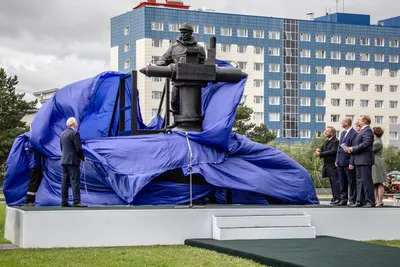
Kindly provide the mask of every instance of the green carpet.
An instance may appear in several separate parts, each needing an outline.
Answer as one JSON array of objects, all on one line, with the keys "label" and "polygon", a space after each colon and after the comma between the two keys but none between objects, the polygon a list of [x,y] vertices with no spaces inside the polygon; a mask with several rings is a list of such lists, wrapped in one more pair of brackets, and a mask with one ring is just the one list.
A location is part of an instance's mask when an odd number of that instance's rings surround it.
[{"label": "green carpet", "polygon": [[322,236],[315,239],[268,240],[243,240],[221,241],[210,239],[190,239],[185,241],[186,245],[212,250],[223,253],[249,259],[266,265],[280,267],[383,267],[396,267],[400,266],[398,259],[400,252],[400,248],[395,248],[331,237]]}]

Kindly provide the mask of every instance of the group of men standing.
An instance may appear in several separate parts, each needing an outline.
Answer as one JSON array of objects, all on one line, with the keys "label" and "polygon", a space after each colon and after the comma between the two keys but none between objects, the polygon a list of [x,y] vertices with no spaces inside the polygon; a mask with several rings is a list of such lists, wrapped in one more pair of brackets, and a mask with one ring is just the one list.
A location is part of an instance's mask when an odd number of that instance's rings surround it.
[{"label": "group of men standing", "polygon": [[322,177],[329,177],[333,196],[330,204],[341,206],[362,207],[368,208],[375,207],[374,185],[372,178],[372,167],[374,163],[373,147],[374,135],[370,126],[371,122],[370,116],[366,115],[359,118],[358,124],[360,128],[359,131],[352,128],[352,122],[351,118],[345,118],[341,123],[344,130],[340,136],[340,141],[336,137],[336,131],[334,127],[328,126],[324,132],[327,138],[321,148],[316,150],[315,156],[322,158],[324,162],[322,173]]}]

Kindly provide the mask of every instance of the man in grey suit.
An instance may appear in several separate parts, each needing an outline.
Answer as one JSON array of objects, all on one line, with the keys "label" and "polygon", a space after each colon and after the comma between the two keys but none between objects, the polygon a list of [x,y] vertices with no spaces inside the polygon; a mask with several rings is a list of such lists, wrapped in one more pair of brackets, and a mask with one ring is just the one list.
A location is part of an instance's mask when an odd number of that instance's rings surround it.
[{"label": "man in grey suit", "polygon": [[80,160],[85,161],[85,159],[83,151],[79,132],[77,132],[78,126],[77,120],[73,117],[68,119],[66,124],[68,128],[62,132],[60,139],[60,146],[62,154],[61,160],[62,170],[62,181],[61,190],[62,200],[61,207],[71,207],[68,202],[68,191],[70,184],[72,184],[73,202],[73,207],[88,207],[81,204],[80,193]]},{"label": "man in grey suit", "polygon": [[373,145],[374,137],[373,132],[370,126],[371,120],[370,116],[365,115],[360,117],[359,122],[361,129],[354,140],[354,145],[347,150],[354,155],[354,163],[356,167],[356,176],[357,198],[357,202],[351,206],[359,207],[363,206],[367,208],[375,207],[375,202],[374,189],[372,177],[372,165],[374,165]]}]

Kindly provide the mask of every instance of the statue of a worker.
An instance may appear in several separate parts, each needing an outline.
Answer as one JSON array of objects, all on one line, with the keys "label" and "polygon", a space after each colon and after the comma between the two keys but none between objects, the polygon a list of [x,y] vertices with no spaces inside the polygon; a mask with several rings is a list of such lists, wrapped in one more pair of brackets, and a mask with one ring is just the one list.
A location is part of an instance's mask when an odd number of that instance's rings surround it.
[{"label": "statue of a worker", "polygon": [[[206,60],[206,56],[204,48],[198,44],[196,39],[192,36],[193,32],[193,27],[187,23],[183,23],[179,29],[181,33],[176,42],[170,45],[170,46],[166,52],[156,63],[157,66],[166,66],[173,63],[175,64],[180,63],[186,63],[186,52],[188,47],[193,47],[197,48],[200,52],[199,57],[199,64],[204,64]],[[175,85],[172,90],[171,99],[171,110],[174,115],[179,115],[180,99],[179,90]]]}]

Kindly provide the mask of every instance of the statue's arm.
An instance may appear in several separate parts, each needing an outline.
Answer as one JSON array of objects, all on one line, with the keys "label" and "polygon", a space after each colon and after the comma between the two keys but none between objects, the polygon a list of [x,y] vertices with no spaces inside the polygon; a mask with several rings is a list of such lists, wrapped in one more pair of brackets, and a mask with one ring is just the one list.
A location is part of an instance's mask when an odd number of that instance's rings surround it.
[{"label": "statue's arm", "polygon": [[172,44],[168,49],[164,54],[164,55],[160,57],[160,58],[156,63],[157,66],[166,66],[172,63],[173,62],[172,55]]},{"label": "statue's arm", "polygon": [[200,63],[199,61],[200,64],[204,64],[206,60],[206,55],[204,47],[200,46],[200,52],[199,59]]}]

